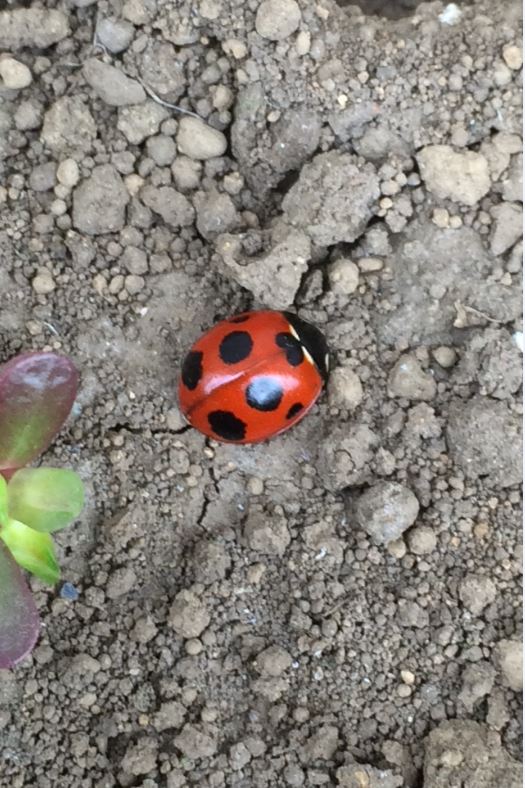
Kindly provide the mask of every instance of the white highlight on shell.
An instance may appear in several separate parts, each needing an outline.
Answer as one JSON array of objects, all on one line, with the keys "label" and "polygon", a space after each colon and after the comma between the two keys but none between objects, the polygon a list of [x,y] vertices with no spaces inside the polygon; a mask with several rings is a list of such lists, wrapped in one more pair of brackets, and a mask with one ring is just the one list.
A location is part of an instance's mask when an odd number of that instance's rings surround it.
[{"label": "white highlight on shell", "polygon": [[315,363],[311,355],[308,351],[306,347],[303,345],[302,344],[302,348],[307,361],[313,365],[315,365]]},{"label": "white highlight on shell", "polygon": [[512,336],[512,338],[515,344],[522,353],[523,353],[523,332],[519,331],[516,331]]}]

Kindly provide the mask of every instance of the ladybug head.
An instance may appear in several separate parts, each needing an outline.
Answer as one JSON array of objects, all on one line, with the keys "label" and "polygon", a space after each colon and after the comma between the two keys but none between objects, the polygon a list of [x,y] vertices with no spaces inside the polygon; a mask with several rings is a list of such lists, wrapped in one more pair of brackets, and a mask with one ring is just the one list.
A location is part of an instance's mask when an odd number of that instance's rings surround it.
[{"label": "ladybug head", "polygon": [[324,336],[318,328],[300,318],[296,314],[289,312],[284,312],[283,314],[289,322],[294,332],[305,349],[311,357],[324,381],[326,383],[329,371],[329,350]]}]

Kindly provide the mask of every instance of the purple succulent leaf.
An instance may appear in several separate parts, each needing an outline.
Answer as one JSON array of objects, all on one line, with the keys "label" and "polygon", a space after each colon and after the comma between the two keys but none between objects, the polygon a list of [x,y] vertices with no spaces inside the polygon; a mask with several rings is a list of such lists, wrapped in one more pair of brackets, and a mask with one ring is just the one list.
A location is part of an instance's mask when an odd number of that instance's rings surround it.
[{"label": "purple succulent leaf", "polygon": [[38,638],[40,627],[40,619],[30,590],[21,571],[6,547],[0,541],[0,669],[12,668],[27,655],[31,652]]},{"label": "purple succulent leaf", "polygon": [[0,472],[8,479],[13,471],[30,463],[48,447],[69,415],[76,396],[79,378],[77,370],[69,358],[50,352],[38,352],[18,355],[5,364],[0,370]]}]

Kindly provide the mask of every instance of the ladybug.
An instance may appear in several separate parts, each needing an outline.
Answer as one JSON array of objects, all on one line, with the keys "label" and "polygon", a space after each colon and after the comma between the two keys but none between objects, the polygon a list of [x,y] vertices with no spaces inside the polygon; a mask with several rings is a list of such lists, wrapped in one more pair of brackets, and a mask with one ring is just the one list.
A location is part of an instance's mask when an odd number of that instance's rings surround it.
[{"label": "ladybug", "polygon": [[260,442],[279,434],[300,421],[316,402],[327,379],[329,362],[328,348],[322,333],[315,327],[289,312],[271,311],[251,311],[219,322],[194,344],[183,361],[178,391],[181,413],[191,425],[209,437],[219,441],[243,444]]}]

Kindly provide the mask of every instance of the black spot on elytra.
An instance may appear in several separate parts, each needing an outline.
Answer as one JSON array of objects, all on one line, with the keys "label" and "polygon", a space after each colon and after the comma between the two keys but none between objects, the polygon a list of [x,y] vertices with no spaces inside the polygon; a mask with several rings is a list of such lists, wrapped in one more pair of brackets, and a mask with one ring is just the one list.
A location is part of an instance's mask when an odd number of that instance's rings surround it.
[{"label": "black spot on elytra", "polygon": [[182,382],[188,389],[193,390],[196,388],[202,376],[203,371],[202,364],[203,353],[199,351],[190,351],[186,356],[183,362],[182,369]]},{"label": "black spot on elytra", "polygon": [[303,320],[293,313],[287,312],[283,312],[283,314],[294,329],[302,344],[307,350],[313,359],[323,379],[326,381],[328,376],[328,347],[325,339],[321,331],[311,324]]},{"label": "black spot on elytra", "polygon": [[220,357],[225,364],[234,364],[244,360],[249,356],[253,347],[253,342],[249,333],[244,331],[233,331],[224,337],[220,344],[219,351]]},{"label": "black spot on elytra", "polygon": [[298,339],[288,332],[282,332],[277,334],[275,340],[277,345],[285,351],[288,363],[292,366],[298,366],[304,361],[304,355],[302,346]]},{"label": "black spot on elytra", "polygon": [[293,418],[296,415],[304,408],[303,404],[299,402],[297,402],[292,405],[289,409],[286,415],[286,418],[289,419]]},{"label": "black spot on elytra", "polygon": [[234,441],[243,440],[246,434],[246,424],[235,416],[233,412],[217,410],[213,411],[208,414],[208,421],[211,428],[216,435],[221,438]]},{"label": "black spot on elytra", "polygon": [[230,319],[228,322],[235,324],[237,324],[245,322],[249,320],[250,319],[250,315],[241,315]]},{"label": "black spot on elytra", "polygon": [[246,390],[245,398],[249,406],[260,411],[274,411],[279,407],[284,393],[282,386],[277,379],[270,376],[258,376],[252,380]]}]

